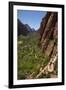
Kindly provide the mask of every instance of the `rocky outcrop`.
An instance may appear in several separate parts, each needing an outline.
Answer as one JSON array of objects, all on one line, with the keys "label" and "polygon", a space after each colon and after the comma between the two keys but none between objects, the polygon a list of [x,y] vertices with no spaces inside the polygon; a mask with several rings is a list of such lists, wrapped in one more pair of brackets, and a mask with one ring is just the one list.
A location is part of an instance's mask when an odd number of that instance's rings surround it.
[{"label": "rocky outcrop", "polygon": [[57,75],[57,69],[58,61],[57,63],[58,59],[58,54],[57,47],[58,41],[57,43],[58,39],[58,23],[57,19],[58,21],[57,17],[58,19],[57,15],[58,16],[56,12],[51,12],[53,13],[49,12],[48,12],[46,16],[42,19],[41,25],[39,30],[40,36],[39,41],[39,45],[42,50],[42,51],[44,54],[45,55],[49,58],[49,61],[47,65],[40,71],[36,77],[37,78],[42,77],[40,76],[44,74],[48,75],[50,72],[50,77],[55,77],[56,79]]},{"label": "rocky outcrop", "polygon": [[55,54],[56,52],[57,54],[57,45],[58,31],[58,27],[57,23],[58,25],[57,20],[57,13],[55,12],[50,13],[52,12],[48,12],[46,16],[42,19],[41,25],[39,30],[41,31],[39,31],[40,33],[39,46],[40,46],[42,50],[49,58]]}]

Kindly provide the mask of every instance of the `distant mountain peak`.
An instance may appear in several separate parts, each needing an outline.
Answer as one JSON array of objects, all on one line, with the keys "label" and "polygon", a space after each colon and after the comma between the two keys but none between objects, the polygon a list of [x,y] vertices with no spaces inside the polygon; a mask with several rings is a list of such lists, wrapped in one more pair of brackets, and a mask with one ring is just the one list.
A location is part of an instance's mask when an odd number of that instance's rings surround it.
[{"label": "distant mountain peak", "polygon": [[22,34],[23,35],[29,35],[27,34],[35,31],[35,29],[30,27],[28,24],[23,24],[18,18],[17,22],[18,20],[18,36]]}]

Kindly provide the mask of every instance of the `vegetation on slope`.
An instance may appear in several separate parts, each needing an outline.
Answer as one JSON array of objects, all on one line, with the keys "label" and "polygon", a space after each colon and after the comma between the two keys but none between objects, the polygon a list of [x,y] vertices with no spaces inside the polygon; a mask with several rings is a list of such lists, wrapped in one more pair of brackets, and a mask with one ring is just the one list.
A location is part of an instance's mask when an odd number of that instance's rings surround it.
[{"label": "vegetation on slope", "polygon": [[38,46],[38,39],[39,35],[35,32],[32,33],[28,36],[24,36],[22,35],[18,37],[18,79],[32,78],[29,76],[33,73],[34,73],[33,78],[40,72],[40,68],[47,65],[49,59],[47,58],[49,57],[47,57],[43,54],[41,50]]},{"label": "vegetation on slope", "polygon": [[[28,33],[25,32],[25,28],[24,30],[23,26],[19,25],[21,26],[17,25],[19,26],[18,31],[19,33],[19,27],[21,31],[20,35],[18,35],[18,54],[17,52],[18,56],[18,79],[26,79],[41,78],[56,78],[58,75],[58,53],[57,48],[58,44],[57,40],[58,42],[58,25],[57,16],[58,16],[56,12],[48,12],[46,16],[46,17],[43,18],[39,29],[37,32],[35,31]],[[26,35],[24,35],[22,31],[23,29],[24,33],[26,33]]]}]

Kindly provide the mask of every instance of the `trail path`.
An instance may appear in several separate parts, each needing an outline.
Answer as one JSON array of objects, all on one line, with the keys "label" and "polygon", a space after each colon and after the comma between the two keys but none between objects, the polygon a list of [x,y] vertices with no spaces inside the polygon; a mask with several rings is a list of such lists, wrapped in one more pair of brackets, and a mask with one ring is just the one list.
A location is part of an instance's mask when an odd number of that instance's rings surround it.
[{"label": "trail path", "polygon": [[51,58],[47,66],[44,67],[41,71],[36,77],[37,78],[38,78],[43,74],[47,73],[48,72],[53,72],[54,70],[54,64],[56,61],[58,57],[57,53],[56,56],[53,58]]}]

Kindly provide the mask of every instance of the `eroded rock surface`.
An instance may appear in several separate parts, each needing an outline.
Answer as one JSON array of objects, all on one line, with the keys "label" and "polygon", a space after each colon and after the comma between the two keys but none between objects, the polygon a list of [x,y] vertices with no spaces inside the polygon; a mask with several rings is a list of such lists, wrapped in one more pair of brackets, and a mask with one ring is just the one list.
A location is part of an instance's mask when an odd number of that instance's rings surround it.
[{"label": "eroded rock surface", "polygon": [[[40,36],[39,41],[39,45],[42,50],[45,56],[46,55],[49,59],[48,65],[44,67],[42,71],[36,76],[36,78],[40,77],[44,72],[44,74],[47,73],[48,75],[49,71],[52,71],[53,74],[50,75],[53,76],[53,75],[57,77],[57,75],[55,74],[58,74],[53,72],[56,72],[57,68],[56,65],[57,67],[58,55],[57,45],[58,43],[57,44],[58,38],[58,21],[57,20],[58,16],[57,18],[58,14],[59,13],[55,12],[50,13],[52,12],[48,12],[46,16],[42,19],[41,25],[39,30]],[[51,67],[53,68],[50,68]],[[49,70],[50,69],[52,70]]]}]

